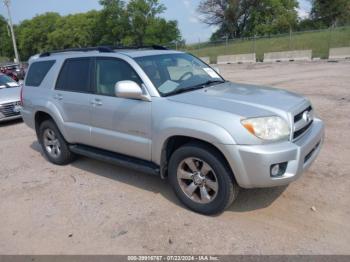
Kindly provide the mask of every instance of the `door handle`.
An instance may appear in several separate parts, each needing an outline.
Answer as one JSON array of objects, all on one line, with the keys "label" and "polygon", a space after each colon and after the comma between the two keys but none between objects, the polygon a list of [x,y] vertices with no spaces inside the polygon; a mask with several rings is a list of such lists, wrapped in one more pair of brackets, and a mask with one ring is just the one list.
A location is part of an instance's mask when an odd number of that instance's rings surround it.
[{"label": "door handle", "polygon": [[60,94],[56,94],[55,96],[54,94],[54,99],[59,100],[59,101],[63,99],[63,96]]},{"label": "door handle", "polygon": [[102,106],[103,103],[102,102],[100,99],[93,99],[95,100],[91,101],[91,104],[95,106]]}]

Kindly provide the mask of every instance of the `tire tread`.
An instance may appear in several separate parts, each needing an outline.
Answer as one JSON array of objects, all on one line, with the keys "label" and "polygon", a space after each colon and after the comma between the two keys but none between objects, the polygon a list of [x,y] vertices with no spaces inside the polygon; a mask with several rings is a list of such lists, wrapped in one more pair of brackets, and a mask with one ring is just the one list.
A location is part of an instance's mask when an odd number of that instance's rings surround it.
[{"label": "tire tread", "polygon": [[[169,178],[176,195],[177,195],[181,202],[194,211],[200,213],[207,215],[212,215],[217,214],[222,212],[230,206],[234,201],[237,197],[239,191],[239,187],[236,182],[233,173],[227,165],[225,159],[215,150],[211,147],[205,144],[196,142],[190,142],[177,149],[170,158],[169,165]],[[177,165],[182,158],[189,157],[192,151],[194,155],[195,154],[199,154],[208,159],[202,159],[214,163],[215,167],[212,166],[212,168],[217,168],[221,169],[222,173],[222,178],[228,186],[225,187],[226,195],[222,196],[223,201],[213,204],[213,202],[208,205],[198,204],[195,203],[182,193],[181,188],[179,188],[176,175]]]}]

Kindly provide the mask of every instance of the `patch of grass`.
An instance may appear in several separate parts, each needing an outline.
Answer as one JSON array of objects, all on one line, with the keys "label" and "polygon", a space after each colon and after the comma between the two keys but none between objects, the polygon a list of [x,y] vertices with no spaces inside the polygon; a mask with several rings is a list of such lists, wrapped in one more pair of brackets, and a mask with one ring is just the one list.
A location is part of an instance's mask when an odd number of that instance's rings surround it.
[{"label": "patch of grass", "polygon": [[218,55],[242,54],[247,53],[256,53],[258,61],[262,61],[265,52],[272,52],[309,49],[313,50],[313,57],[328,58],[329,52],[329,48],[350,46],[350,27],[343,27],[341,28],[337,28],[330,30],[329,29],[320,31],[302,32],[294,32],[291,39],[289,35],[274,36],[270,38],[260,38],[255,40],[238,40],[230,41],[226,46],[226,43],[214,43],[198,44],[187,47],[187,51],[197,56],[202,57],[209,56],[212,63],[216,63]]},{"label": "patch of grass", "polygon": [[9,59],[5,57],[1,57],[0,55],[0,63],[3,63],[9,61]]}]

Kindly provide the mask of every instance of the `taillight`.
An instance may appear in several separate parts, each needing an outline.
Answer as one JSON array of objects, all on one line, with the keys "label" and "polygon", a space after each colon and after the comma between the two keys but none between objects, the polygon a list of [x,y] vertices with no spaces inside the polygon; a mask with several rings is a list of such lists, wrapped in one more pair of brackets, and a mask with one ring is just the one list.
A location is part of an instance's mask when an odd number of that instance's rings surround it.
[{"label": "taillight", "polygon": [[23,99],[23,92],[24,86],[22,83],[21,87],[20,96],[20,105],[23,106],[24,106]]}]

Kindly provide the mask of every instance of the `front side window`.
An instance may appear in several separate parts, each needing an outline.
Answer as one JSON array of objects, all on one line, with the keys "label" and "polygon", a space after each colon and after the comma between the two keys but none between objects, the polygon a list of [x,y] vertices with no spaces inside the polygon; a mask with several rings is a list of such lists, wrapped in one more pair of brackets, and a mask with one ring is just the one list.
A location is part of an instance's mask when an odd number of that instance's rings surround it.
[{"label": "front side window", "polygon": [[120,81],[130,80],[135,82],[141,85],[142,81],[133,68],[126,62],[122,60],[114,58],[97,58],[96,63],[96,90],[97,94],[109,96],[115,96],[115,84]]},{"label": "front side window", "polygon": [[64,64],[62,68],[59,76],[57,81],[56,88],[58,90],[75,92],[88,93],[90,92],[90,70],[91,58],[74,58],[72,59],[67,59]]},{"label": "front side window", "polygon": [[49,71],[52,67],[54,65],[55,61],[51,60],[53,61],[47,61],[35,62],[31,65],[29,69],[27,78],[26,79],[26,83],[24,83],[28,86],[32,86],[36,87],[40,86],[43,80]]},{"label": "front side window", "polygon": [[213,83],[224,82],[224,81],[212,68],[193,56],[188,54],[167,54],[163,55],[159,55],[140,57],[135,59],[136,61],[148,76],[154,85],[162,96],[167,96],[196,89]]}]

